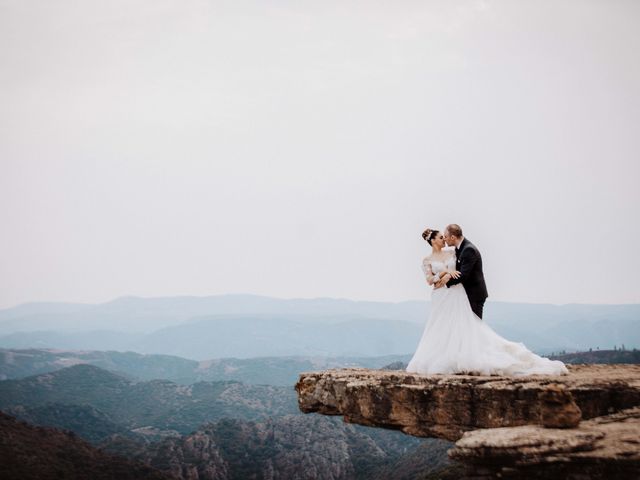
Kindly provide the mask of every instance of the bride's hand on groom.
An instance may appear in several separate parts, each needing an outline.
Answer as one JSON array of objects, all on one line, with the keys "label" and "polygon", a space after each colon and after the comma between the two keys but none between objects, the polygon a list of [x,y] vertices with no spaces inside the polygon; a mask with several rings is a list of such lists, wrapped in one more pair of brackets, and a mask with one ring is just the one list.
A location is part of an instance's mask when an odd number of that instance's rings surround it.
[{"label": "bride's hand on groom", "polygon": [[458,279],[460,277],[461,273],[460,271],[454,271],[449,273],[453,279]]}]

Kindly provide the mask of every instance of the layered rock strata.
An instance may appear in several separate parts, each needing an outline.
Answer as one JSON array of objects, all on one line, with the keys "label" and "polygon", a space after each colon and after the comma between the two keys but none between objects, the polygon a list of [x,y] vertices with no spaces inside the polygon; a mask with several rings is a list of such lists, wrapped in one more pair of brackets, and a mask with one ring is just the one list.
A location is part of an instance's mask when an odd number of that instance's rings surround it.
[{"label": "layered rock strata", "polygon": [[511,478],[543,479],[556,478],[581,478],[640,479],[640,406],[610,415],[583,421],[576,429],[553,429],[529,425],[525,426],[476,430],[465,434],[448,453],[450,457],[469,465],[467,476],[474,479]]},{"label": "layered rock strata", "polygon": [[[565,376],[534,375],[523,377],[476,376],[460,375],[436,375],[424,376],[402,372],[361,369],[341,369],[303,373],[296,385],[299,407],[305,413],[315,412],[331,415],[343,415],[346,422],[396,429],[415,436],[441,438],[453,441],[460,439],[465,432],[478,429],[509,427],[540,424],[544,418],[544,406],[551,398],[569,394],[576,407],[568,403],[567,418],[577,425],[576,411],[585,420],[609,414],[640,405],[640,365],[569,365],[570,374]],[[563,394],[556,393],[560,388]]]},{"label": "layered rock strata", "polygon": [[565,376],[534,375],[525,377],[446,375],[421,376],[400,371],[386,371],[359,369],[332,370],[302,374],[296,386],[300,410],[304,412],[316,412],[329,415],[343,415],[346,422],[397,429],[416,436],[435,437],[456,441],[455,447],[448,452],[450,457],[466,465],[466,479],[481,480],[496,478],[531,479],[640,479],[640,365],[569,365],[570,374]]}]

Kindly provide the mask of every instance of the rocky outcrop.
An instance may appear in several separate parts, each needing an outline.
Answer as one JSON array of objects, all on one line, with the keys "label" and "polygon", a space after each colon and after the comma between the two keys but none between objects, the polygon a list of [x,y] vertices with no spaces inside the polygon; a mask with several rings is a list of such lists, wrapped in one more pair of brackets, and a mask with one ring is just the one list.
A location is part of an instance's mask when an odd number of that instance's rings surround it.
[{"label": "rocky outcrop", "polygon": [[432,458],[442,453],[441,442],[426,442],[389,432],[367,429],[354,425],[345,424],[337,419],[318,416],[288,415],[257,422],[227,419],[206,425],[186,436],[169,438],[149,445],[137,445],[122,443],[120,438],[112,439],[118,443],[102,446],[114,452],[124,454],[172,475],[177,480],[287,479],[349,480],[358,479],[390,479],[395,477],[388,475],[380,477],[375,474],[382,469],[390,466],[403,458],[403,451],[425,443],[425,458],[420,465],[421,473],[443,465],[442,458]]},{"label": "rocky outcrop", "polygon": [[572,428],[577,426],[580,422],[582,417],[580,408],[576,404],[570,391],[563,384],[552,384],[545,387],[540,393],[538,397],[540,401],[540,421],[541,425],[551,428]]},{"label": "rocky outcrop", "polygon": [[540,397],[549,389],[561,387],[568,392],[581,412],[581,419],[588,419],[640,405],[640,365],[569,365],[570,374],[565,376],[535,375],[524,377],[475,376],[463,375],[437,375],[425,376],[396,371],[357,369],[343,369],[301,374],[296,386],[299,408],[306,413],[315,412],[331,415],[343,415],[346,422],[397,429],[416,436],[441,438],[454,441],[459,439],[464,432],[481,428],[509,427],[540,423],[542,401]]},{"label": "rocky outcrop", "polygon": [[640,406],[620,412],[584,421],[575,429],[551,429],[538,426],[528,426],[477,430],[465,433],[453,449],[449,451],[449,456],[470,465],[469,475],[477,479],[521,477],[533,479],[568,478],[576,474],[576,465],[580,465],[579,472],[585,478],[640,479]]},{"label": "rocky outcrop", "polygon": [[565,376],[534,375],[525,377],[446,375],[421,376],[400,371],[353,369],[332,370],[302,374],[296,386],[301,411],[343,416],[346,422],[401,430],[415,436],[434,437],[457,441],[455,448],[448,452],[451,457],[468,465],[468,478],[571,478],[576,473],[587,478],[640,478],[640,365],[569,365],[570,374]]}]

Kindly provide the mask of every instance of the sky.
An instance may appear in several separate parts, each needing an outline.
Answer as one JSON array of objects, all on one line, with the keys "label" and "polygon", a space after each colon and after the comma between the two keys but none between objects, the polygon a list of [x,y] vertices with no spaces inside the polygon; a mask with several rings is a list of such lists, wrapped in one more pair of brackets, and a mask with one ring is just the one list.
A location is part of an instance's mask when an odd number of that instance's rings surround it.
[{"label": "sky", "polygon": [[640,2],[632,0],[536,1],[363,1],[47,0],[0,0],[0,309],[31,301],[104,302],[119,296],[209,295],[247,293],[287,298],[337,297],[358,300],[398,301],[430,298],[420,264],[431,249],[421,238],[422,230],[457,223],[482,254],[490,301],[546,303],[640,303],[640,249],[635,247],[640,231]]}]

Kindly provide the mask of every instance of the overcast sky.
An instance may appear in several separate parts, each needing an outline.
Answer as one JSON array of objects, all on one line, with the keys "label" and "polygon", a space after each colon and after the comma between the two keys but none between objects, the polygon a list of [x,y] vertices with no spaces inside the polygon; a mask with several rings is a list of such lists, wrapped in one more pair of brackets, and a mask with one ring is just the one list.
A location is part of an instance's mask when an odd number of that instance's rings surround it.
[{"label": "overcast sky", "polygon": [[0,309],[29,301],[103,302],[122,295],[156,296],[250,293],[281,297],[330,297],[392,301],[429,298],[420,265],[429,248],[421,238],[422,230],[457,222],[482,253],[491,300],[545,303],[640,303],[640,188],[640,1],[377,1],[0,0]]}]

